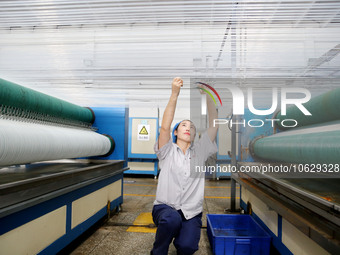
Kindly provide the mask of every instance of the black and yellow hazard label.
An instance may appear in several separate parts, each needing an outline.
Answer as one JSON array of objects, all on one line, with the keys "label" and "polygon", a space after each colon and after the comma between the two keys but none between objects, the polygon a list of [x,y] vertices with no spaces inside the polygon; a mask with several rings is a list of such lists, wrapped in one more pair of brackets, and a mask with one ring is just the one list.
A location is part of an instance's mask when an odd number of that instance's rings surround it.
[{"label": "black and yellow hazard label", "polygon": [[140,130],[139,134],[142,135],[148,135],[148,134],[147,130],[145,126],[142,126],[144,127]]}]

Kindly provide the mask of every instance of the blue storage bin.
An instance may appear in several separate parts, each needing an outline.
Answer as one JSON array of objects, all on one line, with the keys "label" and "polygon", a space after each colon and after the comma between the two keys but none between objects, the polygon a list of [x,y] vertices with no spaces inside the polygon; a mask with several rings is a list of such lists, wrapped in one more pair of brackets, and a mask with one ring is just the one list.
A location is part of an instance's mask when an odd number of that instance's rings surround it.
[{"label": "blue storage bin", "polygon": [[239,255],[239,254],[246,255],[270,255],[270,248],[271,236],[249,215],[235,215],[213,214],[207,214],[207,233],[214,255],[226,254]]}]

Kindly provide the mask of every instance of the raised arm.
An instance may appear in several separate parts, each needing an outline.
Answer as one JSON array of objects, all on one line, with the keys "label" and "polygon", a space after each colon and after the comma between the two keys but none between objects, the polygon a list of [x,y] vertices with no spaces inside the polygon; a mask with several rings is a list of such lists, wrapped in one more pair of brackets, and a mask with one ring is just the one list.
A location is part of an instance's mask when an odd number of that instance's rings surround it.
[{"label": "raised arm", "polygon": [[[218,119],[218,115],[217,110],[213,101],[211,97],[206,93],[202,90],[201,89],[199,90],[201,94],[206,95],[207,109],[208,110],[209,126],[207,130],[208,135],[212,142],[213,141],[216,139],[218,129],[218,125],[217,124],[214,128],[214,119]],[[201,84],[197,86],[203,89],[207,86],[205,86],[202,84]]]},{"label": "raised arm", "polygon": [[164,112],[161,126],[160,133],[158,141],[158,145],[159,149],[169,142],[171,129],[171,124],[173,120],[175,112],[177,101],[178,96],[180,92],[180,89],[183,85],[183,81],[181,78],[177,77],[173,79],[172,84],[172,92],[168,103],[166,107]]},{"label": "raised arm", "polygon": [[218,119],[218,115],[217,110],[213,101],[211,97],[207,95],[206,94],[207,100],[207,107],[209,122],[209,127],[207,131],[209,137],[213,142],[216,138],[218,129],[218,125],[217,124],[214,128],[214,119]]}]

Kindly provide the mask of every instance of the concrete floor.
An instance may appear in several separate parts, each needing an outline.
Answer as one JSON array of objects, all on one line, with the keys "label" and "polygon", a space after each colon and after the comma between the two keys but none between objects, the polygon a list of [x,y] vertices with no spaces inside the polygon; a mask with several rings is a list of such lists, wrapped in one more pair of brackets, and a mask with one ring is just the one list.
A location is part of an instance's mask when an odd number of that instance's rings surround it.
[{"label": "concrete floor", "polygon": [[[149,254],[154,242],[156,227],[151,227],[144,228],[136,227],[129,227],[139,223],[135,220],[141,219],[140,224],[145,225],[152,224],[151,215],[152,208],[155,197],[157,184],[158,180],[151,177],[130,176],[124,178],[124,201],[122,205],[122,209],[119,213],[112,216],[109,221],[104,224],[71,253],[73,255],[81,255],[86,254],[97,255],[109,254],[122,255],[139,254],[143,255]],[[224,210],[230,207],[230,180],[206,180],[204,206],[203,219],[202,217],[203,226],[198,250],[194,255],[203,255],[212,254],[206,230],[206,213],[217,214],[225,214]],[[169,249],[169,254],[176,255],[176,249],[172,243]],[[237,187],[237,197],[239,197],[239,187]],[[237,200],[236,208],[240,208]]]}]

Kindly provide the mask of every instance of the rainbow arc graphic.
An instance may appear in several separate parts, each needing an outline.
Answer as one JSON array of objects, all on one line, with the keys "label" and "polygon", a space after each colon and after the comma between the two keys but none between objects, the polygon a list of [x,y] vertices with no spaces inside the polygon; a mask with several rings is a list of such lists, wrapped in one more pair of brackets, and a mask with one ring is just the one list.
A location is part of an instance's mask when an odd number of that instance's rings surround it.
[{"label": "rainbow arc graphic", "polygon": [[[196,82],[196,84],[200,84],[205,86],[211,90],[217,97],[218,98],[221,105],[222,107],[222,102],[220,97],[216,90],[211,86],[205,83],[201,82]],[[217,103],[214,97],[211,92],[204,88],[198,87],[197,88],[205,92],[211,97],[217,107]]]}]

